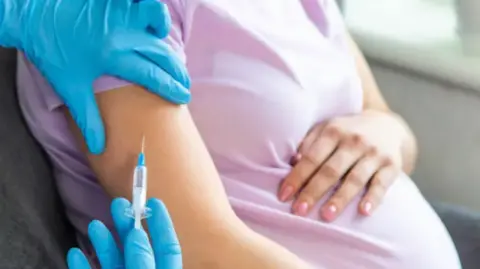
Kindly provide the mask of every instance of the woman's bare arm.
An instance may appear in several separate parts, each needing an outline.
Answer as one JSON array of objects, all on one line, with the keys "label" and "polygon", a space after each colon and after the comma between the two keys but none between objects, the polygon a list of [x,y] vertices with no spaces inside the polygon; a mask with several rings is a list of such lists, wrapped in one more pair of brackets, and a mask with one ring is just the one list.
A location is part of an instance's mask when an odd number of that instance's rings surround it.
[{"label": "woman's bare arm", "polygon": [[138,152],[140,151],[142,136],[145,135],[145,149],[146,163],[149,170],[148,196],[163,199],[171,215],[182,246],[185,268],[214,268],[243,269],[260,268],[264,269],[293,268],[306,268],[305,264],[297,257],[280,246],[253,232],[238,219],[230,206],[219,176],[188,111],[187,107],[174,105],[164,101],[141,88],[134,86],[129,86],[96,95],[105,124],[107,140],[105,153],[98,156],[88,154],[80,133],[70,118],[70,125],[78,140],[101,184],[112,197],[121,196],[131,198],[132,174]]},{"label": "woman's bare arm", "polygon": [[358,73],[359,73],[364,91],[364,98],[363,106],[365,111],[372,110],[384,112],[389,114],[397,119],[401,129],[404,131],[405,135],[402,150],[403,169],[406,174],[411,173],[414,168],[417,156],[417,146],[415,137],[407,124],[400,115],[397,114],[390,110],[387,103],[382,95],[369,66],[362,53],[353,39],[349,36],[350,47],[355,59]]}]

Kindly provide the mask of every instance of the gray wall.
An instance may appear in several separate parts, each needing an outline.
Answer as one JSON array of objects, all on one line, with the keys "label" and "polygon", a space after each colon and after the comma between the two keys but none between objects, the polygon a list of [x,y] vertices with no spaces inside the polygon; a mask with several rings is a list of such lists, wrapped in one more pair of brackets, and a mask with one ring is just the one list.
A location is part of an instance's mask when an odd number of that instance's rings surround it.
[{"label": "gray wall", "polygon": [[417,167],[413,177],[425,196],[431,200],[438,200],[456,203],[480,210],[480,199],[477,193],[480,187],[480,89],[469,88],[451,83],[441,77],[437,77],[421,72],[398,66],[393,60],[383,59],[374,53],[366,52],[367,56],[380,86],[391,107],[405,118],[412,128],[418,139],[420,153]]}]

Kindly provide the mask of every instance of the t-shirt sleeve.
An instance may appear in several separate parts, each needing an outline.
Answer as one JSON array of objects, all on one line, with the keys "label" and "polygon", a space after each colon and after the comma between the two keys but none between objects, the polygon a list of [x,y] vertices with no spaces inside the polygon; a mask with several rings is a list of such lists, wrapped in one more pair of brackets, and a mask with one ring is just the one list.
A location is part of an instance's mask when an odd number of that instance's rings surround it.
[{"label": "t-shirt sleeve", "polygon": [[316,3],[318,3],[319,9],[310,8],[309,12],[311,17],[324,35],[326,39],[333,43],[338,47],[344,49],[348,49],[348,30],[342,14],[336,0],[316,0]]},{"label": "t-shirt sleeve", "polygon": [[307,13],[313,23],[317,26],[318,30],[322,33],[325,38],[334,42],[338,42],[343,43],[346,36],[347,31],[343,16],[340,10],[336,0],[313,0],[309,1],[303,1]]},{"label": "t-shirt sleeve", "polygon": [[[186,62],[184,50],[183,33],[182,27],[183,23],[184,5],[181,0],[164,0],[163,2],[167,5],[172,19],[172,26],[168,37],[163,40],[168,43],[173,50],[182,61],[184,63]],[[131,82],[125,81],[115,77],[109,76],[102,76],[95,81],[93,85],[95,94],[132,84]],[[56,109],[64,104],[50,86],[46,87],[41,87],[45,90],[42,94],[44,97],[49,110]],[[40,76],[38,72],[34,72],[38,76]],[[43,78],[36,78],[39,80],[43,80]]]},{"label": "t-shirt sleeve", "polygon": [[326,5],[327,14],[329,14],[329,18],[331,21],[335,26],[337,28],[341,30],[345,30],[347,28],[346,27],[342,13],[338,5],[337,1],[333,0],[330,0]]}]

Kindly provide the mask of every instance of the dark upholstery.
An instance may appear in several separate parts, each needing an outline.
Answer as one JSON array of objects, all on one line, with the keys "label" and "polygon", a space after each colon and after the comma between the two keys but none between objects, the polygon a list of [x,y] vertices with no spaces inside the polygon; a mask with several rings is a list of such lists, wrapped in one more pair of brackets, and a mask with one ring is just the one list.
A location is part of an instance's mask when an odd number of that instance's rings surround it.
[{"label": "dark upholstery", "polygon": [[459,253],[461,261],[462,261],[463,269],[480,269],[480,213],[462,207],[446,204],[434,204],[433,206],[442,219],[453,239]]},{"label": "dark upholstery", "polygon": [[[73,231],[64,217],[60,201],[56,191],[49,165],[40,149],[30,134],[21,116],[16,99],[15,84],[15,51],[0,49],[0,269],[48,269],[65,267],[64,257],[68,248],[74,245]],[[449,205],[438,204],[434,206],[451,233],[461,257],[465,269],[480,269],[480,214]],[[415,269],[435,269],[433,268],[411,268]]]},{"label": "dark upholstery", "polygon": [[66,268],[64,258],[67,250],[73,243],[71,228],[65,220],[48,163],[42,152],[30,134],[22,118],[17,104],[15,86],[15,51],[11,50],[0,49],[0,269],[43,269]]}]

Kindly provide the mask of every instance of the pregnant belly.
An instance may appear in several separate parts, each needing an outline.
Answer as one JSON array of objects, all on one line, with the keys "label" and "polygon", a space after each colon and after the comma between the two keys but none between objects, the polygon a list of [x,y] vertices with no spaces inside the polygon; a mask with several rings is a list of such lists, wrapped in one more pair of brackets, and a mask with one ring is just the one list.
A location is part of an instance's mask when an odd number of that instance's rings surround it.
[{"label": "pregnant belly", "polygon": [[309,216],[304,218],[290,214],[291,203],[280,203],[276,197],[279,181],[288,173],[287,169],[271,169],[270,171],[256,172],[222,176],[232,206],[239,217],[255,231],[277,242],[310,263],[316,268],[341,269],[366,268],[370,269],[383,268],[393,269],[418,268],[454,269],[461,268],[453,243],[441,221],[423,197],[413,182],[405,175],[401,175],[390,189],[382,203],[370,217],[361,216],[356,212],[360,196],[355,199],[334,223],[326,223],[321,221],[318,214],[319,208],[328,196],[318,203]]}]

